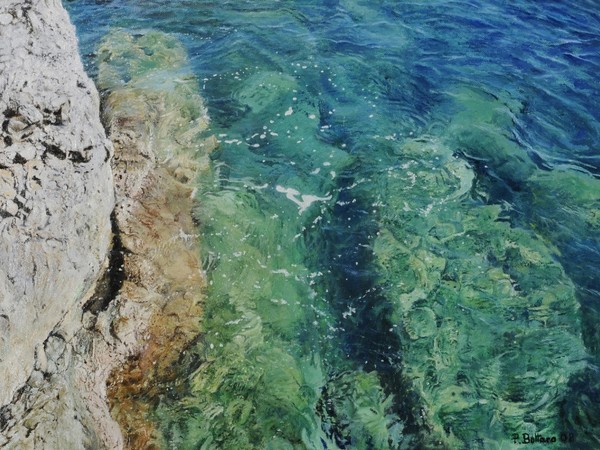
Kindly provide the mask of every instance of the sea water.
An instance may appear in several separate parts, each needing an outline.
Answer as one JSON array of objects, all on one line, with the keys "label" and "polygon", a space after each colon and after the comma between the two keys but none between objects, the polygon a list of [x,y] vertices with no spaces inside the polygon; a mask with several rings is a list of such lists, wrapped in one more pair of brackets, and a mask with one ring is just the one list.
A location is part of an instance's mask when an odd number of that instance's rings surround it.
[{"label": "sea water", "polygon": [[[135,52],[119,49],[119,62],[104,58],[98,48],[123,35],[144,51],[145,66],[167,64],[169,50],[185,51],[212,120],[209,133],[217,137],[220,147],[212,156],[212,174],[198,181],[197,210],[204,264],[209,280],[201,335],[177,370],[185,388],[147,399],[164,448],[285,449],[290,448],[516,448],[523,444],[546,448],[545,438],[565,448],[592,448],[598,445],[600,376],[596,367],[600,349],[597,325],[600,315],[600,105],[600,13],[596,2],[364,1],[206,1],[76,0],[65,3],[76,25],[86,70],[96,79],[102,64],[130,64]],[[153,45],[138,42],[149,33],[156,33]]]}]

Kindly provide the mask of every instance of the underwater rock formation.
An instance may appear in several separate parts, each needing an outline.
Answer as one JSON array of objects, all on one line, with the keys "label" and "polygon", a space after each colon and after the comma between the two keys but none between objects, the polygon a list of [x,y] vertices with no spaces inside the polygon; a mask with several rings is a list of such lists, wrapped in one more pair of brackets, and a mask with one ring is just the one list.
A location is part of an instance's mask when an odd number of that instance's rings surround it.
[{"label": "underwater rock formation", "polygon": [[[75,32],[59,0],[5,0],[0,7],[0,184],[0,406],[18,402],[24,391],[19,389],[35,369],[40,378],[51,377],[54,369],[53,356],[63,355],[65,340],[56,327],[89,296],[106,256],[110,241],[111,229],[109,217],[114,203],[110,162],[112,147],[100,122],[98,94],[79,60]],[[0,423],[0,446],[18,434],[13,416],[3,407]],[[22,426],[33,442],[36,432],[32,422]],[[51,415],[46,418],[49,428],[60,426],[60,418]],[[20,448],[28,448],[22,441]]]},{"label": "underwater rock formation", "polygon": [[338,200],[338,174],[350,169],[355,159],[349,152],[322,139],[318,128],[319,98],[301,94],[297,79],[272,69],[252,73],[232,94],[241,109],[217,134],[224,142],[212,162],[212,176],[203,177],[197,185],[202,199],[195,212],[202,229],[202,252],[208,280],[201,334],[178,367],[180,384],[174,385],[171,394],[158,398],[153,416],[167,444],[178,448],[275,449],[399,448],[401,444],[409,448],[403,422],[394,409],[394,394],[384,392],[379,374],[366,369],[346,354],[340,334],[347,323],[341,310],[339,320],[323,281],[327,267],[310,258],[324,253],[325,244],[319,238]]},{"label": "underwater rock formation", "polygon": [[[201,301],[205,281],[201,268],[198,236],[192,218],[196,177],[208,168],[208,154],[217,146],[214,138],[200,136],[207,129],[208,117],[198,90],[197,80],[189,71],[185,49],[176,39],[163,33],[154,32],[133,36],[118,30],[106,36],[99,48],[98,87],[107,93],[104,103],[104,119],[115,147],[114,170],[117,202],[114,219],[120,242],[122,280],[108,308],[117,311],[110,330],[121,343],[126,343],[126,351],[118,352],[124,364],[113,364],[114,371],[109,380],[109,394],[112,415],[121,423],[128,448],[165,448],[147,416],[149,406],[175,384],[173,364],[185,353],[186,346],[200,333]],[[98,302],[90,307],[104,309],[108,305]]]},{"label": "underwater rock formation", "polygon": [[[466,96],[477,105],[454,115],[449,127],[451,138],[444,141],[432,135],[409,139],[396,149],[399,159],[398,169],[388,173],[381,198],[386,207],[381,217],[381,228],[373,247],[387,298],[395,306],[391,321],[396,323],[404,351],[404,370],[421,402],[421,413],[430,432],[423,432],[426,445],[454,448],[478,448],[488,442],[510,442],[512,433],[527,433],[531,435],[556,436],[565,431],[561,411],[569,383],[587,367],[589,356],[583,342],[575,286],[556,259],[559,251],[534,231],[512,226],[509,205],[480,202],[486,195],[476,181],[475,172],[459,155],[485,161],[505,179],[516,182],[535,173],[535,166],[516,161],[517,148],[502,132],[499,118],[510,113],[502,105],[476,96]],[[451,147],[462,150],[454,155]]]},{"label": "underwater rock formation", "polygon": [[[595,418],[596,409],[589,401],[598,391],[598,364],[600,341],[597,324],[600,319],[600,311],[597,300],[597,269],[600,258],[598,251],[600,240],[598,221],[600,214],[600,180],[588,170],[592,168],[576,158],[571,160],[551,159],[544,148],[519,147],[519,123],[526,106],[526,98],[518,101],[506,93],[494,95],[472,87],[457,89],[453,106],[454,114],[446,144],[454,148],[472,164],[478,175],[479,191],[488,191],[481,198],[493,197],[498,204],[513,205],[502,214],[514,225],[530,230],[529,234],[544,242],[551,258],[562,267],[563,275],[554,279],[546,271],[549,266],[536,258],[527,276],[539,279],[537,284],[546,286],[546,291],[558,281],[567,277],[573,281],[568,290],[568,299],[536,302],[534,311],[540,311],[559,301],[564,305],[575,300],[580,308],[577,314],[565,314],[558,330],[564,331],[570,323],[573,355],[581,355],[581,343],[585,344],[587,367],[581,372],[582,361],[576,356],[572,359],[575,367],[569,367],[568,383],[561,382],[561,389],[569,388],[555,399],[552,409],[560,414],[562,431],[576,437],[577,448],[597,447],[600,424]],[[565,353],[570,349],[553,343],[554,338],[544,340],[552,349],[562,348]],[[554,315],[561,310],[557,306],[549,307],[547,315]],[[513,264],[509,257],[503,264],[510,268]],[[552,295],[562,292],[552,287]],[[551,362],[557,367],[561,366],[552,357]]]},{"label": "underwater rock formation", "polygon": [[375,242],[375,251],[389,299],[395,303],[394,319],[403,342],[405,372],[422,401],[422,410],[432,431],[430,446],[438,441],[452,448],[476,447],[491,441],[502,442],[518,429],[530,434],[559,435],[561,428],[558,405],[564,397],[568,378],[584,368],[587,355],[581,339],[578,305],[573,284],[553,257],[555,249],[531,232],[511,227],[500,205],[479,205],[467,199],[474,173],[434,139],[424,138],[406,142],[400,152],[407,176],[390,176],[386,190],[388,207],[382,218],[382,228]]}]

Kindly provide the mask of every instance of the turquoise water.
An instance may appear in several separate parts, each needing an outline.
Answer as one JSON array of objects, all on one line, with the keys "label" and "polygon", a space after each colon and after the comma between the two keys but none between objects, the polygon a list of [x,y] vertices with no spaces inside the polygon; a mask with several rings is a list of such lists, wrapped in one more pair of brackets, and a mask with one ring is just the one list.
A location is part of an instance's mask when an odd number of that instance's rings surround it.
[{"label": "turquoise water", "polygon": [[[151,401],[164,448],[517,448],[524,433],[569,438],[563,448],[594,448],[600,434],[600,375],[596,369],[600,348],[600,162],[600,84],[600,14],[594,1],[560,2],[395,1],[105,1],[77,0],[65,3],[77,27],[86,67],[94,77],[98,72],[98,44],[118,28],[136,36],[158,29],[182,43],[212,119],[209,133],[217,136],[221,147],[213,156],[213,175],[198,182],[200,204],[197,211],[209,285],[202,337],[179,369],[186,388]],[[145,47],[148,57],[158,49]]]}]

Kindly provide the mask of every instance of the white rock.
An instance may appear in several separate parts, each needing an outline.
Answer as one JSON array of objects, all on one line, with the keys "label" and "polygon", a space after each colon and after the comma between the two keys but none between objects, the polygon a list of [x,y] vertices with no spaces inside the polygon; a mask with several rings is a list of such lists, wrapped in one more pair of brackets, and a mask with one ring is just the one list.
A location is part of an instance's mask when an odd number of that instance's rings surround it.
[{"label": "white rock", "polygon": [[4,14],[0,14],[0,25],[7,25],[11,23],[13,18],[12,17],[10,14],[2,13]]},{"label": "white rock", "polygon": [[14,202],[11,200],[7,200],[4,208],[7,213],[12,216],[15,216],[18,212],[18,205]]},{"label": "white rock", "polygon": [[[36,349],[43,347],[59,323],[65,324],[67,313],[77,311],[84,296],[94,283],[106,258],[111,237],[110,215],[114,204],[111,168],[107,160],[113,151],[99,119],[99,97],[85,73],[79,57],[74,29],[59,0],[1,0],[0,5],[0,124],[0,162],[3,166],[0,205],[9,216],[0,213],[0,317],[4,323],[0,331],[0,407],[6,406],[7,421],[0,422],[0,447],[13,448],[83,448],[87,438],[83,427],[72,412],[79,401],[76,392],[69,393],[66,401],[52,413],[49,395],[69,391],[69,380],[65,378],[62,387],[50,384],[34,370]],[[66,155],[90,154],[89,162],[72,161]],[[55,361],[46,361],[39,351],[38,367],[48,367]],[[36,431],[28,433],[23,424],[25,416],[29,424],[36,424]],[[26,383],[39,378],[44,390]],[[67,351],[56,355],[62,362]]]},{"label": "white rock", "polygon": [[25,142],[21,149],[19,149],[17,153],[20,157],[26,161],[28,161],[34,159],[36,155],[36,150],[34,146],[30,144],[26,143]]}]

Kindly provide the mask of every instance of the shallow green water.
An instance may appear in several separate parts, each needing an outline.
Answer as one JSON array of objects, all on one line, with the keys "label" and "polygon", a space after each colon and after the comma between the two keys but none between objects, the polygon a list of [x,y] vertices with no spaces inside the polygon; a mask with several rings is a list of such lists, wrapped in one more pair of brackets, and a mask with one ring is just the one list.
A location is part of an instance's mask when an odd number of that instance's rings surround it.
[{"label": "shallow green water", "polygon": [[[75,1],[69,4],[92,75],[98,72],[93,51],[112,26],[132,32],[134,41],[152,27],[176,37],[182,45],[158,34],[153,45],[145,45],[139,73],[168,68],[169,53],[187,51],[201,94],[205,97],[221,149],[213,155],[212,176],[198,180],[199,219],[209,286],[202,334],[178,367],[183,386],[151,401],[164,448],[284,449],[289,448],[518,448],[524,434],[574,439],[563,448],[592,448],[597,441],[599,377],[595,368],[600,340],[597,333],[600,201],[598,174],[598,108],[589,98],[597,93],[597,15],[584,4],[570,10],[521,2],[513,5],[454,2],[202,2],[107,2]],[[126,45],[103,63],[117,67],[132,64]]]}]

